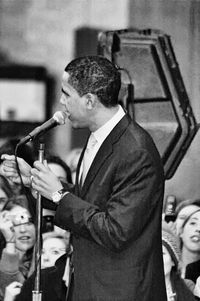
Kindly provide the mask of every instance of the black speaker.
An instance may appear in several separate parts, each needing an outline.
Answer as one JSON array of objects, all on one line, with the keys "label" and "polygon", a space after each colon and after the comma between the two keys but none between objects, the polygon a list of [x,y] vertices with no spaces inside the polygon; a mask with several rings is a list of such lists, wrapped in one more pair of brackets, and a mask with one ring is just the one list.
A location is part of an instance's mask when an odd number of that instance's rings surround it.
[{"label": "black speaker", "polygon": [[170,38],[170,36],[158,30],[146,29],[127,29],[125,30],[101,32],[98,43],[99,53],[113,62],[120,69],[122,80],[122,85],[120,93],[120,101],[132,117],[150,133],[160,153],[164,166],[166,179],[171,178],[177,168],[190,144],[197,130],[197,125],[182,78]]}]

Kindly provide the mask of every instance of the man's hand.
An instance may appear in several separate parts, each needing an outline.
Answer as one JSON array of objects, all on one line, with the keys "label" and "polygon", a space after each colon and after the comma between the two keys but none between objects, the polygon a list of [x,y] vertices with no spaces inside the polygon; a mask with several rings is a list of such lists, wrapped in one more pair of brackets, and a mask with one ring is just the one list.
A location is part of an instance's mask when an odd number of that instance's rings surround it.
[{"label": "man's hand", "polygon": [[45,159],[44,163],[37,161],[34,162],[34,168],[31,169],[32,178],[32,188],[37,191],[43,196],[51,200],[52,200],[52,193],[63,188],[63,187],[59,179],[50,169],[47,164],[47,162]]},{"label": "man's hand", "polygon": [[[1,165],[1,174],[3,175],[13,182],[17,184],[20,184],[21,182],[19,175],[17,171],[16,163],[14,155],[10,155],[4,154],[0,157],[3,161],[3,163]],[[31,167],[24,159],[17,157],[17,160],[20,172],[21,172],[22,179],[25,186],[30,187],[31,185],[31,178],[30,180],[31,174]]]}]

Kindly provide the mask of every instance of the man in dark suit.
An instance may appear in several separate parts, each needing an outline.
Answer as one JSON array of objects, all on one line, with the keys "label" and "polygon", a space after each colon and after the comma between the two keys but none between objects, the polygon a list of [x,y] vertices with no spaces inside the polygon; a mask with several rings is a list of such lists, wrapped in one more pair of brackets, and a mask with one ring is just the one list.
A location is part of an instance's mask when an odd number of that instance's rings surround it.
[{"label": "man in dark suit", "polygon": [[[162,255],[161,232],[161,219],[164,183],[163,167],[157,150],[150,136],[134,121],[127,115],[118,103],[118,95],[121,83],[119,72],[106,57],[90,56],[76,59],[68,64],[63,75],[61,103],[67,116],[75,129],[86,127],[91,131],[90,138],[83,151],[79,162],[75,186],[61,183],[49,169],[46,163],[34,162],[34,169],[23,168],[23,162],[19,160],[20,167],[26,186],[30,185],[30,175],[32,175],[32,188],[38,191],[45,197],[57,203],[55,221],[57,225],[65,229],[69,229],[73,234],[73,248],[74,280],[72,288],[72,301],[166,301]],[[13,157],[4,156],[4,171],[7,176],[15,177],[12,171]]]}]

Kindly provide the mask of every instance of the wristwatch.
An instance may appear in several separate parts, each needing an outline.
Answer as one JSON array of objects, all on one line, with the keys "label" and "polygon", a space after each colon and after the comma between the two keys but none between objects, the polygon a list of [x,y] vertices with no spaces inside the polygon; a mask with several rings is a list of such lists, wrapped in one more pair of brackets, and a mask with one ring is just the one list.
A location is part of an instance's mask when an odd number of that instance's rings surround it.
[{"label": "wristwatch", "polygon": [[57,191],[53,193],[52,194],[52,199],[54,203],[58,203],[62,198],[64,195],[68,193],[64,188],[62,189]]}]

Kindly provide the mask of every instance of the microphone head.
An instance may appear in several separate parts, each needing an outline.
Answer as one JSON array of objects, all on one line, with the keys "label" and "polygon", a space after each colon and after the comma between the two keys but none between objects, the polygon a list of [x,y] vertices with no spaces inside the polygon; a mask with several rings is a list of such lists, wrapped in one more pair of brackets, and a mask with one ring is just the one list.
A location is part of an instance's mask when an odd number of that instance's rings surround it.
[{"label": "microphone head", "polygon": [[62,125],[65,124],[66,114],[62,111],[58,111],[56,112],[55,112],[52,118],[56,121],[58,125]]}]

